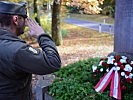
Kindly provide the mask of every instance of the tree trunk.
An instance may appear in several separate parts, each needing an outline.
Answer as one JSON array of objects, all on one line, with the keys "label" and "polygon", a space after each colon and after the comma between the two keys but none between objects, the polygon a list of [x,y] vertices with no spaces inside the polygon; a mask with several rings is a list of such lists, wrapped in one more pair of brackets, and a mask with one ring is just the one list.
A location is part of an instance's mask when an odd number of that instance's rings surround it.
[{"label": "tree trunk", "polygon": [[115,12],[116,10],[115,17],[115,29],[114,34],[115,32],[114,37],[114,51],[117,52],[132,53],[133,53],[133,29],[132,31],[133,27],[133,8],[132,10],[133,6],[133,0],[116,0],[116,8]]},{"label": "tree trunk", "polygon": [[38,17],[38,13],[37,4],[37,0],[34,0],[33,4],[34,12],[35,19],[40,25],[40,19]]},{"label": "tree trunk", "polygon": [[61,4],[61,0],[54,0],[53,4],[52,15],[52,37],[54,41],[57,46],[61,45],[61,41],[62,39],[60,31],[60,14]]}]

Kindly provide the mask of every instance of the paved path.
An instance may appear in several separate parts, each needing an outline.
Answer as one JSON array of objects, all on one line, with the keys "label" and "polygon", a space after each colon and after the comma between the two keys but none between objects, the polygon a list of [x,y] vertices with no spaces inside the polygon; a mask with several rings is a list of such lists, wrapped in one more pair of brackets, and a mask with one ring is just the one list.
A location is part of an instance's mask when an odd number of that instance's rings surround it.
[{"label": "paved path", "polygon": [[88,21],[82,20],[71,18],[66,18],[64,21],[64,22],[72,24],[83,27],[92,29],[100,32],[104,32],[113,34],[114,32],[114,25],[110,24],[99,23]]}]

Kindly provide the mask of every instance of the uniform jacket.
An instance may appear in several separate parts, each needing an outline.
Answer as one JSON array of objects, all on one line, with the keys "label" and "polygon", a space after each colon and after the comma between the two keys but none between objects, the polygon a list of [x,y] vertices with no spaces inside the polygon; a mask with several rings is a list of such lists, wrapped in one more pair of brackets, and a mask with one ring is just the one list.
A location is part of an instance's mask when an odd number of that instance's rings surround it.
[{"label": "uniform jacket", "polygon": [[42,49],[42,50],[34,48],[27,44],[26,43],[26,42],[13,35],[13,34],[6,30],[2,29],[0,29],[0,100],[31,100],[31,84],[32,74],[36,74],[41,75],[48,74],[57,71],[61,66],[61,61],[55,45],[51,38],[47,35],[46,34],[39,36],[38,41],[39,44]]}]

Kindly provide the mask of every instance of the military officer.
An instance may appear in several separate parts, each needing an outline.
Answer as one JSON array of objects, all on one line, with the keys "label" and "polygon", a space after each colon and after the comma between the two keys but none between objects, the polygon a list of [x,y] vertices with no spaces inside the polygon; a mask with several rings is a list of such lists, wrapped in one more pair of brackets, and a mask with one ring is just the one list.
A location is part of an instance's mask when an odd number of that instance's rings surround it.
[{"label": "military officer", "polygon": [[[43,75],[52,73],[60,69],[61,65],[61,61],[55,44],[49,35],[45,33],[45,31],[39,26],[37,22],[29,18],[26,13],[26,7],[25,3],[15,3],[4,1],[0,1],[0,100],[31,100],[31,86],[32,74],[34,74]],[[29,27],[29,35],[34,37],[37,38],[39,45],[42,50],[35,48],[34,48],[28,44],[24,41],[18,38],[18,36],[24,33],[24,29],[26,25]]]}]

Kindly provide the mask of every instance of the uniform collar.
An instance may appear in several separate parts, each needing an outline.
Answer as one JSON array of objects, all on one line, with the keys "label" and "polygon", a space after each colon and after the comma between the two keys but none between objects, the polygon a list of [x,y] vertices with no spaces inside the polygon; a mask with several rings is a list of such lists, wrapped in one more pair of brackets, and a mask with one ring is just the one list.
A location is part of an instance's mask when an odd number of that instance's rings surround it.
[{"label": "uniform collar", "polygon": [[19,41],[26,42],[22,40],[17,37],[18,36],[12,35],[14,34],[5,29],[0,28],[0,39],[2,40],[6,40]]}]

